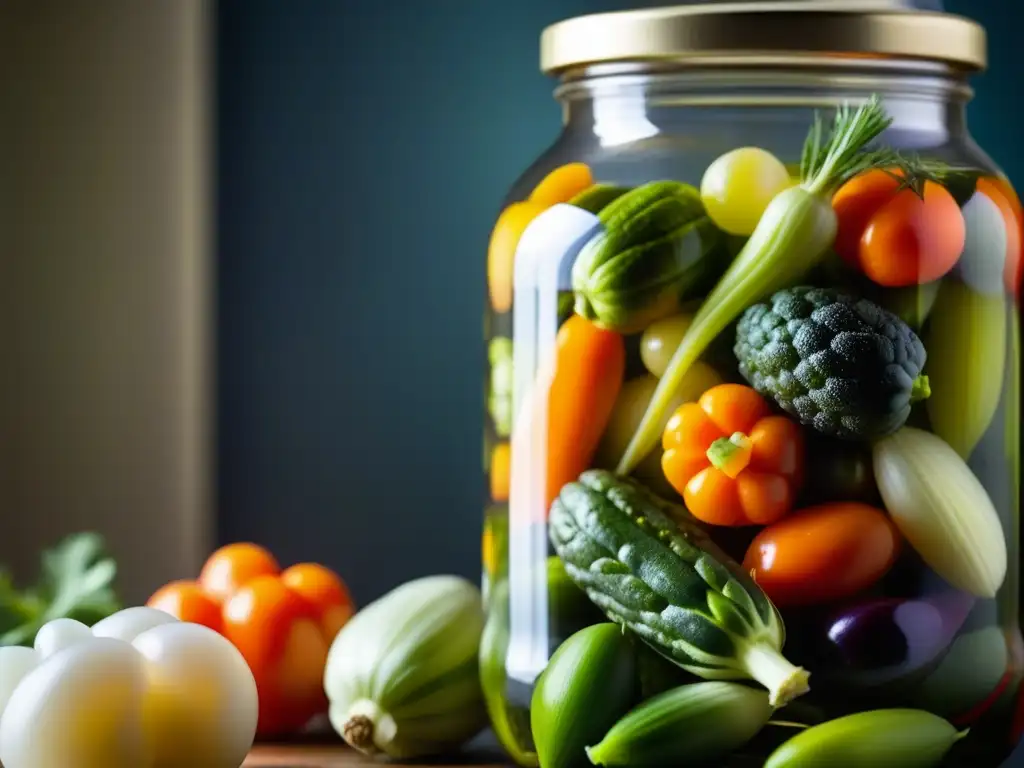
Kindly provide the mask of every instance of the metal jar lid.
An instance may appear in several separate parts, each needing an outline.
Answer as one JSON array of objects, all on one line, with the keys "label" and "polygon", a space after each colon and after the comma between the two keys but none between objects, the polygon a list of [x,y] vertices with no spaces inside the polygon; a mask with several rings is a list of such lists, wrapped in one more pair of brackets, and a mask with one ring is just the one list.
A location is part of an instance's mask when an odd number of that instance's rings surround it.
[{"label": "metal jar lid", "polygon": [[595,14],[568,19],[544,29],[541,40],[541,70],[554,76],[570,69],[608,63],[680,63],[752,56],[905,59],[939,62],[966,72],[983,70],[987,64],[985,30],[976,22],[953,14],[908,8],[899,0],[768,0],[760,2],[711,2],[662,8]]}]

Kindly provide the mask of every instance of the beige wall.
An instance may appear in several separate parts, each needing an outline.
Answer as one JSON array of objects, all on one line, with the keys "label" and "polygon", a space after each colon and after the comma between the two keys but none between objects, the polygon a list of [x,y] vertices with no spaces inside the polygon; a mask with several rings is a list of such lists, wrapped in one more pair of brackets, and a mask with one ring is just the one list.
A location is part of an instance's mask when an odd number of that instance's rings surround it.
[{"label": "beige wall", "polygon": [[106,535],[121,566],[120,585],[126,600],[141,600],[161,581],[196,570],[210,541],[210,312],[208,103],[210,99],[208,7],[200,0],[0,0],[0,273],[0,560],[23,577],[34,573],[40,548],[71,532],[92,527]]}]

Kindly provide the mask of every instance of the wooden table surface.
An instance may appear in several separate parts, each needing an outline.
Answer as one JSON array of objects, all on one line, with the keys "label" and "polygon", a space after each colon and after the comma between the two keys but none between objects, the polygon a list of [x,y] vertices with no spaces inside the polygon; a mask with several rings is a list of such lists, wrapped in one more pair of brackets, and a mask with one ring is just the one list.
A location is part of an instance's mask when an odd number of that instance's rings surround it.
[{"label": "wooden table surface", "polygon": [[[358,766],[383,766],[389,763],[376,762],[361,755],[338,740],[336,742],[320,739],[312,743],[274,744],[259,744],[255,746],[242,768],[354,768]],[[501,753],[489,743],[482,746],[471,745],[465,753],[438,760],[398,764],[407,765],[428,766],[432,768],[508,768],[511,764],[502,761]]]}]

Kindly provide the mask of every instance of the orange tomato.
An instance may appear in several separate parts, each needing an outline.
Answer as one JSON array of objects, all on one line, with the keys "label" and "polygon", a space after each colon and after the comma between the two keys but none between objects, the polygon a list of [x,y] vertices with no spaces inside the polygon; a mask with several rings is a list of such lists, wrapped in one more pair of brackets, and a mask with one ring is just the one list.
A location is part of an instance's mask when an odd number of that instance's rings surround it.
[{"label": "orange tomato", "polygon": [[529,201],[546,207],[567,202],[594,184],[594,180],[590,169],[586,164],[577,162],[564,165],[553,170],[538,183],[530,195]]},{"label": "orange tomato", "polygon": [[228,599],[223,606],[223,636],[233,643],[247,661],[255,679],[259,696],[259,715],[257,732],[262,735],[282,734],[297,730],[326,708],[322,677],[331,640],[324,635],[316,607],[290,588],[276,575],[261,575],[250,580]]},{"label": "orange tomato", "polygon": [[222,602],[230,597],[251,579],[266,575],[276,575],[280,573],[280,567],[272,555],[264,548],[250,542],[242,542],[227,545],[214,552],[206,562],[201,571],[198,582],[205,591],[217,600]]},{"label": "orange tomato", "polygon": [[166,612],[182,621],[199,624],[219,632],[221,628],[221,607],[196,581],[180,580],[167,584],[152,595],[145,605],[149,607]]},{"label": "orange tomato", "polygon": [[946,275],[955,265],[963,251],[966,240],[965,223],[959,206],[947,189],[934,182],[925,182],[922,198],[910,189],[897,190],[900,182],[881,170],[875,170],[854,178],[837,191],[832,203],[839,222],[834,248],[841,257],[877,284],[886,287],[899,287],[929,283]]},{"label": "orange tomato", "polygon": [[499,443],[493,450],[490,469],[490,484],[492,500],[496,502],[508,501],[510,490],[511,451],[508,443]]},{"label": "orange tomato", "polygon": [[696,403],[686,403],[679,407],[667,423],[662,438],[662,467],[666,480],[682,495],[687,508],[693,516],[707,523],[722,526],[741,526],[776,522],[792,508],[796,492],[802,481],[804,458],[804,439],[800,427],[785,416],[773,416],[767,403],[753,388],[736,384],[722,384],[707,390]]},{"label": "orange tomato", "polygon": [[354,604],[346,585],[332,570],[315,563],[299,563],[284,570],[280,577],[282,583],[313,606],[319,617],[320,626],[325,638],[331,642],[343,626],[354,615]]},{"label": "orange tomato", "polygon": [[891,568],[899,552],[900,542],[898,531],[884,511],[868,505],[854,502],[836,502],[808,508],[794,513],[761,531],[748,548],[743,565],[772,601],[779,607],[819,604],[850,597],[873,585]]},{"label": "orange tomato", "polygon": [[1005,222],[1007,235],[1007,250],[1004,269],[1004,282],[1008,293],[1014,296],[1018,293],[1021,281],[1022,249],[1024,238],[1024,210],[1016,193],[1006,180],[997,177],[979,179],[977,183],[977,192],[986,195],[999,209]]}]

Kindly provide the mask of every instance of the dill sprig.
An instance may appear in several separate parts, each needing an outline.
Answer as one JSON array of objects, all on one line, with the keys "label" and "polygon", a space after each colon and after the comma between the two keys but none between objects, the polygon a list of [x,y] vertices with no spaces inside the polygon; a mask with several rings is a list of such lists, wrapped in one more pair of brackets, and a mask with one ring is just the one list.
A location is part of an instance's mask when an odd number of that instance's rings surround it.
[{"label": "dill sprig", "polygon": [[829,196],[850,179],[871,170],[882,170],[900,181],[899,189],[909,188],[923,198],[925,181],[934,181],[944,186],[966,183],[984,173],[979,169],[962,166],[953,166],[938,160],[909,155],[888,147],[871,147],[871,143],[892,124],[892,118],[887,115],[877,94],[855,110],[845,103],[836,110],[831,127],[827,135],[821,114],[816,112],[803,148],[801,163],[802,186],[810,192]]}]

